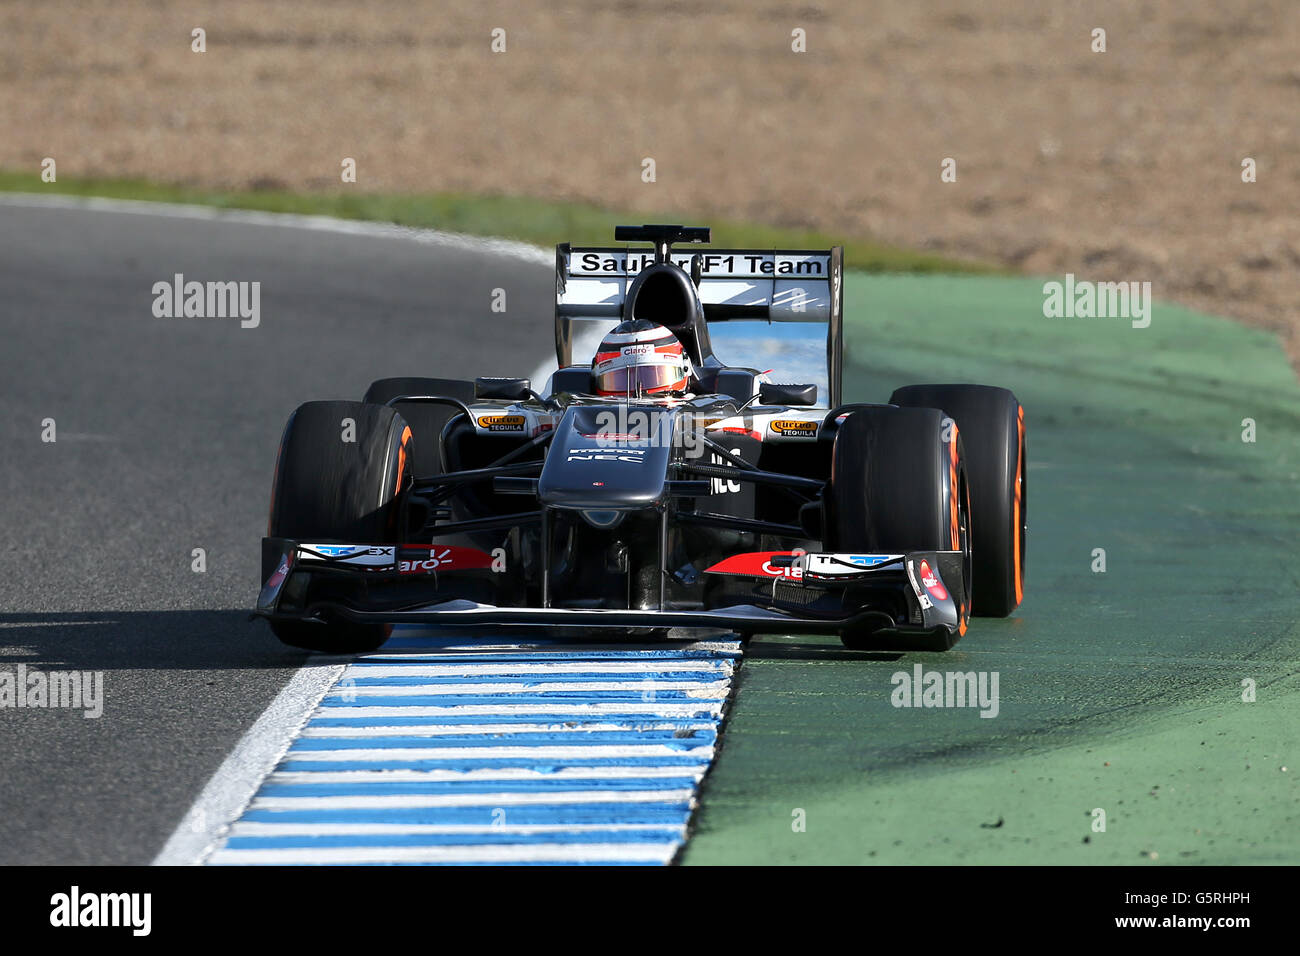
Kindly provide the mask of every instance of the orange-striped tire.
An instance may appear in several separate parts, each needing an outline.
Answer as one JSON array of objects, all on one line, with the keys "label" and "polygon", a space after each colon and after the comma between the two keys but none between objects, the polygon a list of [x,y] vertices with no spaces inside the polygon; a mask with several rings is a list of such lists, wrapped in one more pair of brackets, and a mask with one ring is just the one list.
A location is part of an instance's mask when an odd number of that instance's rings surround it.
[{"label": "orange-striped tire", "polygon": [[963,437],[971,501],[973,536],[973,610],[976,615],[1001,617],[1011,614],[1023,600],[1027,519],[1027,491],[1025,425],[1024,409],[1014,394],[1005,388],[951,383],[947,385],[914,385],[896,390],[889,400],[893,405],[941,409],[954,420]]},{"label": "orange-striped tire", "polygon": [[[958,604],[959,630],[964,634],[970,614],[970,513],[962,435],[938,409],[878,406],[854,410],[835,432],[830,480],[824,497],[824,543],[828,551],[841,552],[902,553],[914,551],[964,551],[965,577],[961,594],[952,593]],[[849,647],[870,647],[870,633],[841,633],[841,640]]]}]

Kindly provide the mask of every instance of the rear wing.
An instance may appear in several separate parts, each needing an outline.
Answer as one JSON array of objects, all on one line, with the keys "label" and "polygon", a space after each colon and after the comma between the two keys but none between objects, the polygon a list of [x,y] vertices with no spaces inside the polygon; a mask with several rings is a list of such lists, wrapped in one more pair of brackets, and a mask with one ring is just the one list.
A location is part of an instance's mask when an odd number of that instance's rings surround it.
[{"label": "rear wing", "polygon": [[[706,322],[715,338],[719,323],[747,320],[768,325],[767,334],[759,334],[759,346],[766,351],[785,352],[792,339],[825,341],[825,367],[818,376],[824,386],[818,397],[833,407],[841,402],[842,364],[843,254],[839,246],[826,250],[709,249],[702,251],[672,251],[667,258],[693,278]],[[622,320],[629,285],[641,270],[655,263],[654,249],[618,247],[576,247],[564,242],[556,246],[556,355],[560,367],[572,364],[574,320],[598,320],[607,327]],[[750,355],[738,354],[719,356],[729,366],[762,368],[763,354]]]}]

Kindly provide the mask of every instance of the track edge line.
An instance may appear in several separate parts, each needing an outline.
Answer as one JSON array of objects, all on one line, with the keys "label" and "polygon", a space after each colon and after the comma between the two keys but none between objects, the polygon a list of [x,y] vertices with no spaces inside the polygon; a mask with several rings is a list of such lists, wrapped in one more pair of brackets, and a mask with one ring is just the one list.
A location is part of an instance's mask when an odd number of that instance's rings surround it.
[{"label": "track edge line", "polygon": [[151,864],[155,866],[199,865],[205,861],[232,825],[244,812],[263,781],[276,767],[327,692],[340,678],[348,665],[344,663],[304,664],[280,691],[214,773]]}]

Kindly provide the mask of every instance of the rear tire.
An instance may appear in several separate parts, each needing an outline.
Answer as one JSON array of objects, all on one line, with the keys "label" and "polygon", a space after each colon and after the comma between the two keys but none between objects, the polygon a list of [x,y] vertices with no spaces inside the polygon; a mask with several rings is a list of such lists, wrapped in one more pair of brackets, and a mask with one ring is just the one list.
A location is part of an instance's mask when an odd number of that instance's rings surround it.
[{"label": "rear tire", "polygon": [[[835,435],[830,479],[826,491],[825,544],[827,551],[895,553],[962,550],[967,552],[962,595],[958,596],[959,627],[963,634],[970,614],[969,501],[966,492],[966,474],[960,435],[947,436],[943,415],[938,409],[873,407],[853,411],[839,427]],[[871,629],[841,632],[841,639],[848,648],[871,649]]]},{"label": "rear tire", "polygon": [[[411,429],[397,411],[380,405],[350,402],[305,402],[289,419],[282,439],[273,487],[268,535],[315,543],[398,544],[401,492],[410,484]],[[386,625],[340,621],[329,622],[273,621],[271,627],[278,638],[289,646],[330,653],[344,653],[374,650],[386,641],[391,628]]]},{"label": "rear tire", "polygon": [[[413,469],[417,477],[434,477],[443,473],[441,454],[441,435],[444,425],[460,411],[453,406],[430,403],[398,403],[394,406],[413,431]],[[468,404],[474,397],[474,383],[470,381],[415,377],[396,377],[377,380],[366,391],[363,401],[382,405],[393,398],[403,395],[436,395],[454,398]]]},{"label": "rear tire", "polygon": [[1027,486],[1024,410],[1014,394],[1006,389],[984,385],[915,385],[895,390],[889,403],[906,407],[940,408],[954,420],[964,441],[972,507],[974,583],[973,610],[976,615],[1004,617],[1013,612],[1023,599],[1026,536]]}]

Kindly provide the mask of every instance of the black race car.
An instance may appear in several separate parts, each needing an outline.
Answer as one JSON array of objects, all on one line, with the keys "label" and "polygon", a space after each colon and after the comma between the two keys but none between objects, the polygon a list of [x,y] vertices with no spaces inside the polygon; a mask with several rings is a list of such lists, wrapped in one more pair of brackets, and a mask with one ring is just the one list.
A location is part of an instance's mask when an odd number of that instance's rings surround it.
[{"label": "black race car", "polygon": [[[976,385],[916,385],[896,390],[886,403],[841,403],[842,249],[811,251],[712,249],[683,254],[673,245],[709,241],[709,229],[652,225],[617,228],[616,242],[650,242],[652,247],[557,248],[556,370],[540,394],[525,378],[390,378],[374,382],[361,401],[308,401],[291,414],[280,445],[256,612],[289,645],[332,653],[374,649],[398,623],[465,629],[560,628],[567,635],[697,636],[702,630],[838,634],[849,648],[946,650],[965,632],[971,613],[1005,617],[1022,601],[1026,524],[1024,411],[1010,390]],[[574,342],[628,322],[667,330],[690,362],[688,385],[601,395],[592,366],[573,363]],[[797,377],[757,368],[808,358]],[[747,366],[721,361],[712,341],[725,342],[728,359],[747,353]]]}]

